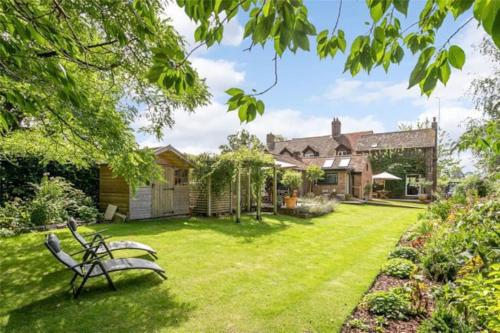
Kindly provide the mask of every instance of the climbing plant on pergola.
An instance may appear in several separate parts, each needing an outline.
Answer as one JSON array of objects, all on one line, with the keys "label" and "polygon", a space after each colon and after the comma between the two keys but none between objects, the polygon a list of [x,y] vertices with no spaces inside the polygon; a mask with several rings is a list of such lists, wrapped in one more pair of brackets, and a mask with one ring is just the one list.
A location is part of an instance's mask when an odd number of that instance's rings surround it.
[{"label": "climbing plant on pergola", "polygon": [[[223,189],[234,182],[236,186],[237,201],[236,208],[236,222],[239,223],[241,219],[241,181],[242,175],[247,175],[251,193],[256,200],[257,207],[256,216],[257,220],[262,220],[261,214],[262,192],[267,178],[273,176],[273,199],[274,213],[277,214],[277,177],[275,164],[272,156],[258,149],[241,148],[235,151],[226,152],[218,156],[212,155],[204,155],[199,157],[193,174],[197,181],[208,191],[208,207],[210,207],[212,193],[217,196],[222,194]],[[208,214],[210,215],[210,208]]]}]

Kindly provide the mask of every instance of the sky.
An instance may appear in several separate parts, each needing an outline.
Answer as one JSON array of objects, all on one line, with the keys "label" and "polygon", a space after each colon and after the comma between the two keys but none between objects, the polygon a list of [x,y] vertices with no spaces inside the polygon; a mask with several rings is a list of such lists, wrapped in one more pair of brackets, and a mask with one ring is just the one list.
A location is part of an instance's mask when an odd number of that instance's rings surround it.
[{"label": "sky", "polygon": [[[479,44],[485,34],[473,21],[457,34],[451,41],[464,49],[467,56],[466,63],[462,70],[453,70],[446,88],[439,83],[431,97],[421,96],[418,86],[407,91],[408,78],[417,60],[408,50],[401,64],[392,66],[387,74],[380,68],[373,70],[369,75],[363,72],[352,78],[349,73],[343,73],[345,56],[338,52],[335,59],[319,59],[315,51],[315,40],[311,38],[311,52],[285,53],[278,63],[278,85],[261,97],[266,105],[265,114],[249,124],[241,124],[235,112],[227,112],[225,89],[232,87],[261,91],[274,83],[273,59],[274,53],[271,42],[264,49],[255,46],[251,52],[243,51],[251,42],[242,39],[246,16],[240,14],[226,25],[223,42],[208,49],[201,48],[193,54],[190,60],[201,76],[206,78],[212,97],[209,105],[202,107],[191,113],[179,110],[174,112],[175,126],[164,130],[162,141],[158,141],[152,136],[137,132],[137,140],[141,146],[155,146],[169,144],[186,153],[216,152],[219,146],[227,141],[227,136],[243,129],[249,130],[265,142],[265,135],[270,132],[290,138],[330,134],[330,124],[333,117],[338,117],[342,123],[342,132],[369,130],[380,132],[397,130],[399,122],[410,123],[439,116],[439,126],[455,140],[462,133],[467,119],[481,116],[473,108],[467,92],[472,80],[479,76],[488,76],[491,72],[491,64],[473,47]],[[344,0],[339,25],[345,31],[348,47],[355,36],[368,32],[368,26],[364,24],[370,18],[364,1]],[[338,12],[339,1],[306,1],[309,12],[309,18],[319,31],[333,26]],[[189,50],[197,45],[192,38],[196,26],[175,3],[169,3],[165,11],[176,29],[186,39]],[[441,45],[472,13],[465,13],[455,21],[451,17],[446,20],[437,36],[437,47]],[[425,1],[410,1],[409,17],[401,23],[403,28],[417,21],[417,15]],[[473,160],[467,152],[460,155],[465,171],[473,170]],[[145,119],[140,119],[133,125],[136,129],[142,126]]]}]

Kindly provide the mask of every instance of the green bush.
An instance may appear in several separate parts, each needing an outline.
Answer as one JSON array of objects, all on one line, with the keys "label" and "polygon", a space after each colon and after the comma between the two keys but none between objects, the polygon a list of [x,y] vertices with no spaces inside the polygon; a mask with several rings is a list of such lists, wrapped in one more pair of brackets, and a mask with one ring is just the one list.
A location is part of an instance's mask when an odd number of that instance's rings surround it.
[{"label": "green bush", "polygon": [[74,188],[72,184],[61,178],[49,178],[45,175],[39,184],[32,185],[35,189],[35,194],[32,200],[27,202],[18,199],[4,204],[0,209],[0,235],[8,236],[13,235],[28,229],[33,225],[37,226],[42,225],[65,222],[70,216],[86,223],[93,222],[98,219],[99,213],[97,209],[90,198],[85,195],[82,191]]},{"label": "green bush", "polygon": [[420,257],[419,251],[412,247],[401,246],[399,247],[398,247],[390,253],[389,258],[400,258],[407,259],[415,263],[419,261],[419,255]]},{"label": "green bush", "polygon": [[452,309],[447,308],[441,304],[438,304],[431,317],[423,321],[418,329],[418,333],[437,333],[435,332],[444,333],[472,333],[477,332],[464,321],[457,312]]},{"label": "green bush", "polygon": [[387,318],[396,319],[406,319],[410,314],[411,316],[410,304],[407,298],[403,295],[393,290],[388,291],[379,291],[371,293],[365,296],[363,303],[370,313],[377,315],[382,315]]},{"label": "green bush", "polygon": [[478,175],[471,175],[464,178],[456,187],[454,192],[454,196],[459,196],[464,197],[471,193],[476,193],[479,197],[483,197],[487,196],[491,189],[488,188],[487,182]]},{"label": "green bush", "polygon": [[26,204],[19,199],[16,199],[10,202],[6,202],[2,208],[0,205],[0,237],[6,237],[15,235],[22,232],[28,228],[30,224],[30,214],[27,208]]},{"label": "green bush", "polygon": [[465,233],[456,231],[452,233],[446,229],[444,229],[434,235],[433,237],[424,248],[424,253],[421,260],[425,272],[432,280],[443,282],[454,280],[458,271],[465,261],[465,259],[462,254],[466,248],[466,245],[464,241]]},{"label": "green bush", "polygon": [[395,258],[389,260],[382,268],[383,273],[392,276],[404,279],[409,278],[416,269],[416,265],[411,261],[407,259],[399,258]]}]

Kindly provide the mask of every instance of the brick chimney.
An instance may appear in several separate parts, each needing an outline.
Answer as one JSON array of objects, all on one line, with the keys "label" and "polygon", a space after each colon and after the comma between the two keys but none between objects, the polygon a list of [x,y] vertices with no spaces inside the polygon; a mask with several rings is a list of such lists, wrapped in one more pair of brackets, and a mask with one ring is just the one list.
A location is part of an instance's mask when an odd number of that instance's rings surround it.
[{"label": "brick chimney", "polygon": [[433,119],[431,125],[432,128],[437,131],[438,127],[438,124],[436,120],[436,117],[433,117]]},{"label": "brick chimney", "polygon": [[268,133],[266,136],[266,144],[269,150],[274,150],[275,148],[275,135],[271,133]]},{"label": "brick chimney", "polygon": [[331,124],[332,133],[332,137],[336,137],[340,135],[341,133],[341,123],[339,119],[338,118],[334,118]]}]

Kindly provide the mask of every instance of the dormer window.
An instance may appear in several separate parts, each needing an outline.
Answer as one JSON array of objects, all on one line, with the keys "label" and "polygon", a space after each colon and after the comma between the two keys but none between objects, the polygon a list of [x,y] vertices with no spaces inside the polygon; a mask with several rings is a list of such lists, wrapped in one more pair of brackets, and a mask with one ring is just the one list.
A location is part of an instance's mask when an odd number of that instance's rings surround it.
[{"label": "dormer window", "polygon": [[319,153],[314,149],[312,147],[308,145],[303,151],[303,156],[306,157],[312,157],[319,156]]},{"label": "dormer window", "polygon": [[286,148],[284,148],[280,151],[280,155],[284,155],[286,154],[292,157],[294,156],[292,152]]},{"label": "dormer window", "polygon": [[347,151],[343,150],[339,150],[338,153],[338,155],[343,156],[343,155],[347,155]]}]

